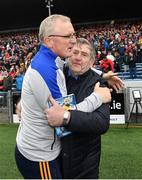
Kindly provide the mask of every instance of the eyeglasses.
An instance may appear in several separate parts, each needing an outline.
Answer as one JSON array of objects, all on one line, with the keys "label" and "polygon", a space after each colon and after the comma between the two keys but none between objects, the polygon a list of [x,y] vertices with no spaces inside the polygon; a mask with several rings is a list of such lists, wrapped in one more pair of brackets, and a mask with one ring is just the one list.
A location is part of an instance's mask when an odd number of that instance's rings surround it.
[{"label": "eyeglasses", "polygon": [[50,35],[47,37],[62,37],[68,39],[76,38],[76,33],[71,33],[73,34],[65,35]]}]

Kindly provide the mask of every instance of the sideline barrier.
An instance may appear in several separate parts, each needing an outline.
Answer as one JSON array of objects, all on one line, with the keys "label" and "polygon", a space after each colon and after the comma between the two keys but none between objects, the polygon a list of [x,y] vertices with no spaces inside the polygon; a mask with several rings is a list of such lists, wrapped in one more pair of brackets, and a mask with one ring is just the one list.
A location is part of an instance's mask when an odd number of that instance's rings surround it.
[{"label": "sideline barrier", "polygon": [[16,105],[18,102],[21,96],[21,92],[19,91],[16,91],[12,92],[12,122],[15,123],[19,123],[19,119],[20,120],[17,114],[16,113]]},{"label": "sideline barrier", "polygon": [[[118,93],[112,93],[112,100],[110,104],[110,123],[113,124],[125,124],[125,117],[124,102],[124,93],[122,92]],[[15,106],[17,102],[19,97],[21,96],[15,92],[13,95],[13,121],[14,123],[18,123],[19,122],[19,118],[18,117],[15,113]]]},{"label": "sideline barrier", "polygon": [[[128,122],[130,115],[131,110],[134,100],[133,101],[132,91],[135,90],[140,90],[142,94],[142,87],[126,87],[124,90],[118,93],[112,93],[112,100],[110,104],[110,124],[124,124]],[[16,116],[15,108],[18,101],[21,96],[21,92],[19,91],[10,91],[6,92],[0,92],[0,122],[19,123],[19,119],[17,115]],[[142,114],[141,110],[138,109],[139,117],[138,115],[138,119],[137,123],[142,122]],[[135,124],[135,108],[134,111],[133,116],[130,120],[130,122],[134,122]]]},{"label": "sideline barrier", "polygon": [[12,123],[14,122],[14,118],[13,117],[15,113],[15,106],[19,97],[21,96],[21,92],[19,91],[10,91],[10,90],[6,92],[4,91],[0,91],[0,123]]},{"label": "sideline barrier", "polygon": [[125,105],[124,101],[125,97],[124,99],[125,95],[124,92],[119,92],[121,93],[112,93],[112,100],[110,104],[110,124],[125,124]]},{"label": "sideline barrier", "polygon": [[11,100],[12,95],[11,97],[11,91],[6,92],[2,91],[0,91],[0,123],[6,123],[4,122],[9,123],[13,122],[12,121],[12,114],[11,109],[12,111],[11,105],[12,101]]}]

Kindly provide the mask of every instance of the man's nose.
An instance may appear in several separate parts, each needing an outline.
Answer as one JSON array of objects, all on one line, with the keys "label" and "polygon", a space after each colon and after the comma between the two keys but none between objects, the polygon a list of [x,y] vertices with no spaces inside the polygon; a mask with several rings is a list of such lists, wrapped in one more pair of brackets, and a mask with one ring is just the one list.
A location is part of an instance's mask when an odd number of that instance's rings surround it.
[{"label": "man's nose", "polygon": [[76,54],[76,59],[79,60],[77,61],[82,60],[82,56],[81,53],[77,53],[79,54]]}]

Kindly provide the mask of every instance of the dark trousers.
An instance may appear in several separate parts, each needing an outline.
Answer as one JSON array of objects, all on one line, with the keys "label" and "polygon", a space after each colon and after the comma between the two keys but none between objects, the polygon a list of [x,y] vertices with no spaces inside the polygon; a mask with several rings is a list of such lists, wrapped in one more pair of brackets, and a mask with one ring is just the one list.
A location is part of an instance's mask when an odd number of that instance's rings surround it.
[{"label": "dark trousers", "polygon": [[129,68],[130,74],[130,78],[132,79],[137,78],[136,69],[136,67],[132,67],[134,68]]},{"label": "dark trousers", "polygon": [[17,166],[21,174],[24,178],[25,179],[57,179],[61,179],[60,167],[59,160],[57,157],[55,160],[47,162],[47,161],[42,162],[38,162],[29,160],[22,155],[16,145],[15,150],[15,158]]}]

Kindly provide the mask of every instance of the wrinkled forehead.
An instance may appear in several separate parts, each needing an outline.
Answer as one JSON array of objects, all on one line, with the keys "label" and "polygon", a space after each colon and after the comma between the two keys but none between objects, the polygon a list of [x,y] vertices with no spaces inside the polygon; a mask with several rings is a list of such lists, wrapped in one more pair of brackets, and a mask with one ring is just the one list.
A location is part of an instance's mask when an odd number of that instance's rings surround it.
[{"label": "wrinkled forehead", "polygon": [[78,44],[78,43],[73,46],[73,51],[84,52],[88,53],[89,54],[90,54],[90,50],[91,52],[90,47],[90,46],[86,44]]},{"label": "wrinkled forehead", "polygon": [[56,32],[69,34],[67,33],[74,33],[75,32],[73,26],[70,21],[67,21],[63,20],[65,21],[58,19],[57,19],[54,24],[54,31]]}]

